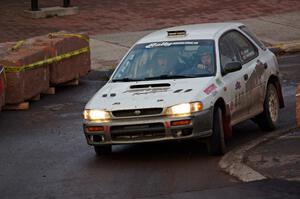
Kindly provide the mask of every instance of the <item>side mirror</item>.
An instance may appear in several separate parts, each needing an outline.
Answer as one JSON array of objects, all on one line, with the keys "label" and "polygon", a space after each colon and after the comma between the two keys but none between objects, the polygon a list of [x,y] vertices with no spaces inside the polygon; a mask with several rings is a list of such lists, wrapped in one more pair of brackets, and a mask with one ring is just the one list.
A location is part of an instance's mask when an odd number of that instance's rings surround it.
[{"label": "side mirror", "polygon": [[224,70],[225,74],[234,72],[242,69],[242,64],[239,62],[231,62],[229,63],[228,63],[225,65]]}]

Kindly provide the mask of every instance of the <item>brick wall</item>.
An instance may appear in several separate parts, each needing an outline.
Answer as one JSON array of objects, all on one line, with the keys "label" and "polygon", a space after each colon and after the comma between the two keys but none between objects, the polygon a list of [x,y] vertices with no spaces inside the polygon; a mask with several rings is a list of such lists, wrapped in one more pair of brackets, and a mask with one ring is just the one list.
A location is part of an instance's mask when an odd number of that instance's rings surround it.
[{"label": "brick wall", "polygon": [[[13,41],[62,30],[66,30],[72,32],[87,32],[90,34],[100,34],[118,32],[126,32],[158,29],[166,27],[185,24],[211,22],[218,22],[249,18],[289,12],[300,10],[300,5],[299,0],[223,0],[216,1],[208,0],[137,0],[71,0],[71,4],[80,8],[80,14],[71,16],[47,18],[38,20],[29,18],[23,16],[24,9],[30,9],[30,0],[0,0],[0,42]],[[62,0],[39,0],[40,7],[44,7],[62,5]]]}]

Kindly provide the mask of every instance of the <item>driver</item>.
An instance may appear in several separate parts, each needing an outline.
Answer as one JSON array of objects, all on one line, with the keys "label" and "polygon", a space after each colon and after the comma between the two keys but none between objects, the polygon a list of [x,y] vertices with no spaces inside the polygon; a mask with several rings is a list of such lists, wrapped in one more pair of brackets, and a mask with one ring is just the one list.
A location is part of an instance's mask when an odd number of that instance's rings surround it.
[{"label": "driver", "polygon": [[153,57],[152,63],[151,63],[149,68],[150,70],[148,72],[150,77],[154,77],[162,75],[166,75],[170,73],[170,68],[171,62],[167,53],[163,52],[161,52]]},{"label": "driver", "polygon": [[199,62],[196,66],[198,70],[209,73],[210,74],[214,72],[214,66],[212,54],[211,50],[210,50],[207,48],[203,48],[199,53],[200,58]]}]

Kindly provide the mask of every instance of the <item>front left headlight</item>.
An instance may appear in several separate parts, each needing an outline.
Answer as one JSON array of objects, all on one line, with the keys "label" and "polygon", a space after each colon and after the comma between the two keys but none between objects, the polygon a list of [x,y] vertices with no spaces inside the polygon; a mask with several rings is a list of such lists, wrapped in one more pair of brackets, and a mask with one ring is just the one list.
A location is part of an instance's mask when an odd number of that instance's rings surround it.
[{"label": "front left headlight", "polygon": [[84,119],[89,120],[105,120],[110,119],[110,115],[109,112],[101,110],[84,110]]},{"label": "front left headlight", "polygon": [[192,113],[195,112],[201,111],[203,108],[203,104],[200,102],[192,102],[190,103],[186,103],[180,104],[167,108],[166,113],[168,115],[187,115]]}]

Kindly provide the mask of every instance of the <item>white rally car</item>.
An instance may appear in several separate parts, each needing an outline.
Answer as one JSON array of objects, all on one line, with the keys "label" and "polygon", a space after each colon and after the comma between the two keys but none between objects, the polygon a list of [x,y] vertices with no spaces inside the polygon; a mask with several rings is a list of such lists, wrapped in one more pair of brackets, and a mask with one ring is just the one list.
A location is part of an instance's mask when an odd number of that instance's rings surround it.
[{"label": "white rally car", "polygon": [[133,46],[122,60],[106,85],[102,87],[86,105],[84,113],[84,131],[88,144],[93,145],[97,155],[111,153],[113,144],[123,144],[190,139],[202,139],[207,142],[208,150],[211,154],[218,155],[225,153],[225,139],[231,137],[231,126],[251,118],[264,130],[274,130],[278,118],[279,108],[285,107],[280,82],[278,64],[275,56],[241,23],[213,23],[211,24],[204,24],[180,26],[161,30],[152,33],[139,40]]}]

